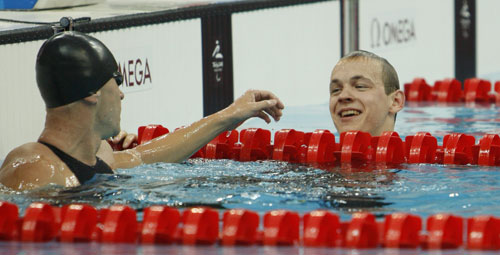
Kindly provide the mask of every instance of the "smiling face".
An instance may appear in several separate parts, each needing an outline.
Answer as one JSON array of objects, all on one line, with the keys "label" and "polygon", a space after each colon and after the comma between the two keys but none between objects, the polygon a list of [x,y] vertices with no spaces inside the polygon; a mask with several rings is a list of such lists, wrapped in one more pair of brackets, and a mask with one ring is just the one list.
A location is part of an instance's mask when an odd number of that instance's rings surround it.
[{"label": "smiling face", "polygon": [[382,132],[394,130],[395,115],[402,107],[401,102],[394,102],[396,93],[399,97],[402,92],[398,90],[388,95],[385,92],[384,84],[382,76],[382,65],[380,61],[374,59],[363,57],[342,59],[334,68],[331,75],[330,90],[330,101],[329,103],[330,113],[335,126],[339,133],[356,130],[368,132],[373,136],[380,136]]}]

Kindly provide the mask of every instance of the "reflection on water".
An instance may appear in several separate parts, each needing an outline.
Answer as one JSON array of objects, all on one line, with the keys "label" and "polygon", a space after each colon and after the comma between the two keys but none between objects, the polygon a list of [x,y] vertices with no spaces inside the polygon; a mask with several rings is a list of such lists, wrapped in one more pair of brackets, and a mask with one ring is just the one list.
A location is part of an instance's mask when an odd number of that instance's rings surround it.
[{"label": "reflection on water", "polygon": [[424,216],[439,212],[451,212],[464,215],[491,214],[495,215],[500,208],[500,173],[494,168],[483,167],[428,165],[402,165],[398,167],[383,170],[361,171],[344,167],[334,166],[321,169],[310,166],[272,161],[250,162],[239,162],[228,160],[209,160],[195,159],[182,164],[158,163],[121,171],[115,175],[102,175],[93,183],[75,188],[50,187],[30,192],[15,192],[3,190],[0,199],[14,202],[23,209],[35,200],[57,205],[72,203],[88,203],[99,208],[108,207],[114,204],[126,204],[141,212],[143,208],[157,204],[174,206],[180,208],[202,205],[220,209],[245,208],[262,213],[274,209],[288,209],[303,213],[319,208],[328,209],[339,214],[344,220],[350,218],[350,214],[357,211],[369,211],[380,217],[392,212],[401,211],[409,212]]},{"label": "reflection on water", "polygon": [[212,161],[198,159],[182,164],[167,164],[163,163],[141,166],[133,169],[123,170],[118,175],[102,175],[93,183],[71,189],[53,186],[30,192],[3,192],[0,199],[15,202],[23,207],[27,206],[31,201],[41,201],[56,205],[71,203],[86,203],[99,207],[107,207],[116,203],[127,204],[140,211],[145,207],[156,204],[164,204],[177,207],[187,207],[197,205],[204,205],[216,208],[247,208],[258,211],[286,208],[303,212],[314,209],[321,208],[350,212],[366,209],[376,211],[391,203],[385,201],[385,198],[377,194],[377,189],[389,185],[396,176],[393,170],[366,172],[357,172],[337,167],[330,167],[327,172],[310,166],[270,161],[244,163],[227,160]]},{"label": "reflection on water", "polygon": [[357,250],[353,249],[331,248],[314,248],[294,246],[281,246],[277,247],[267,246],[247,246],[223,247],[218,245],[206,246],[189,246],[167,245],[146,245],[124,244],[73,243],[19,243],[0,242],[0,250],[5,254],[25,254],[48,255],[70,254],[81,255],[106,254],[127,255],[149,255],[158,254],[181,255],[238,255],[242,254],[249,255],[301,255],[305,254],[310,255],[371,255],[375,254],[388,255],[396,255],[433,254],[445,255],[466,254],[495,254],[494,252],[482,251],[467,251],[462,249],[444,250],[430,250],[428,251],[416,249],[361,249]]}]

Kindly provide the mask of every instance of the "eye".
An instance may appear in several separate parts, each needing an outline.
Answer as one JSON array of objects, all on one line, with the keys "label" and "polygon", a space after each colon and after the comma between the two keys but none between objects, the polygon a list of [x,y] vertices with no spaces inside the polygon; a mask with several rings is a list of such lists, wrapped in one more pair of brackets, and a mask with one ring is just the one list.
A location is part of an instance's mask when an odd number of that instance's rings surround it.
[{"label": "eye", "polygon": [[340,87],[335,87],[331,89],[330,92],[332,94],[336,94],[340,93],[341,89]]},{"label": "eye", "polygon": [[357,89],[362,90],[368,89],[369,87],[369,86],[363,83],[358,83],[353,86]]}]

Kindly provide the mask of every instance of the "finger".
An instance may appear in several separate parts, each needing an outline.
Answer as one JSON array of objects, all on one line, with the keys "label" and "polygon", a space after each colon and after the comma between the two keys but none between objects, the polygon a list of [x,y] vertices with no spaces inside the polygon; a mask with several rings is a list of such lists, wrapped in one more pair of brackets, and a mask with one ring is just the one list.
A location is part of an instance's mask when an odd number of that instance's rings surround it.
[{"label": "finger", "polygon": [[275,121],[279,121],[282,115],[282,111],[281,110],[278,106],[279,102],[277,99],[272,99],[270,100],[261,101],[257,103],[256,102],[257,108],[257,110],[265,111],[268,115],[272,116]]},{"label": "finger", "polygon": [[283,110],[285,107],[284,103],[278,98],[275,98],[279,101],[278,102],[276,105],[277,108],[281,110]]},{"label": "finger", "polygon": [[255,111],[259,111],[269,109],[273,107],[277,104],[277,100],[275,99],[271,99],[269,100],[265,100],[259,101],[253,104],[254,108]]},{"label": "finger", "polygon": [[123,130],[122,129],[119,133],[119,134],[112,138],[112,142],[116,144],[120,143],[127,135],[127,132]]},{"label": "finger", "polygon": [[264,100],[273,99],[277,98],[272,92],[264,90],[251,90],[253,91],[249,91],[254,94],[254,97],[256,101],[260,101]]},{"label": "finger", "polygon": [[133,142],[135,142],[137,140],[137,136],[134,134],[128,134],[123,141],[122,147],[125,148],[129,148]]},{"label": "finger", "polygon": [[277,102],[274,106],[269,108],[270,115],[277,121],[281,118],[282,114],[282,109],[283,109],[280,104],[282,102],[278,101]]},{"label": "finger", "polygon": [[272,116],[275,121],[279,121],[282,115],[282,110],[276,107],[272,107],[265,111],[268,113],[268,114]]},{"label": "finger", "polygon": [[260,90],[262,91],[254,91],[255,95],[255,98],[256,102],[266,100],[276,100],[276,102],[275,107],[278,109],[284,109],[284,105],[282,101],[270,91]]},{"label": "finger", "polygon": [[260,111],[258,112],[256,117],[258,117],[262,119],[267,123],[269,124],[271,121],[271,120],[267,114],[262,111]]}]

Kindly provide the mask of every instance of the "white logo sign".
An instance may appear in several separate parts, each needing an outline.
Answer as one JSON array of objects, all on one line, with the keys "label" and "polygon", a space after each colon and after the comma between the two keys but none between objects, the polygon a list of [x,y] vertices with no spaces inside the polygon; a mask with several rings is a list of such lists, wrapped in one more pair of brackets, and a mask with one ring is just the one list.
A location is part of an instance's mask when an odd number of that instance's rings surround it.
[{"label": "white logo sign", "polygon": [[143,58],[139,57],[134,59],[122,60],[118,62],[118,67],[123,76],[123,82],[120,86],[123,92],[132,92],[150,89],[152,88],[152,77],[151,70],[148,58]]},{"label": "white logo sign", "polygon": [[221,52],[221,46],[219,40],[216,40],[215,43],[216,44],[212,54],[212,65],[213,71],[215,74],[215,79],[217,83],[221,82],[222,80],[223,67],[224,65],[223,59],[223,55]]},{"label": "white logo sign", "polygon": [[370,30],[370,37],[371,41],[370,45],[372,49],[382,48],[396,46],[407,44],[411,42],[416,41],[415,19],[411,17],[396,17],[383,16],[379,17],[375,17],[371,19]]},{"label": "white logo sign", "polygon": [[463,0],[462,6],[460,10],[460,21],[462,33],[462,35],[464,38],[468,38],[471,27],[471,15],[468,4],[466,0]]}]

